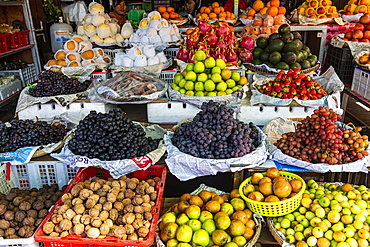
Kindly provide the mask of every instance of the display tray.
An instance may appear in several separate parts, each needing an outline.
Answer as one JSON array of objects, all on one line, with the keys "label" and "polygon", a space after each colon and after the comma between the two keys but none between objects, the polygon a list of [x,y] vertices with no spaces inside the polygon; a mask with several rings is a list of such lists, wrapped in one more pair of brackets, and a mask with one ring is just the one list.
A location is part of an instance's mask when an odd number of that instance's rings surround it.
[{"label": "display tray", "polygon": [[[251,64],[244,64],[246,68],[247,68],[262,75],[276,75],[277,73],[278,72],[269,71],[269,70],[257,67]],[[306,73],[305,74],[316,71],[320,66],[320,64],[318,64],[313,67],[303,70],[300,71],[304,73]]]}]

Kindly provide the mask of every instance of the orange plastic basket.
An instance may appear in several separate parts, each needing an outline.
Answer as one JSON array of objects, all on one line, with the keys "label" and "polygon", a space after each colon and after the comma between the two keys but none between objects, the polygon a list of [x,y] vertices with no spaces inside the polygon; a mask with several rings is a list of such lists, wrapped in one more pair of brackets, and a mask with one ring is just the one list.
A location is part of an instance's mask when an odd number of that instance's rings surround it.
[{"label": "orange plastic basket", "polygon": [[[158,193],[155,206],[153,207],[151,212],[153,216],[148,236],[142,241],[124,240],[114,237],[108,237],[104,239],[98,239],[84,238],[78,235],[69,235],[65,237],[50,237],[44,234],[42,227],[50,218],[53,214],[55,207],[63,204],[60,197],[59,199],[41,224],[38,228],[34,236],[35,240],[38,242],[43,242],[45,247],[83,247],[92,246],[96,247],[101,246],[119,246],[142,247],[151,246],[154,242],[156,226],[159,218],[160,210],[164,189],[167,170],[164,166],[152,166],[145,170],[139,170],[126,175],[131,178],[134,177],[142,180],[156,177],[160,177],[161,181],[157,183],[156,190]],[[73,186],[78,183],[94,177],[97,177],[106,179],[111,177],[109,171],[96,167],[88,167],[86,168],[81,168],[69,184],[64,193],[70,192]]]},{"label": "orange plastic basket", "polygon": [[7,33],[0,33],[0,53],[5,52],[10,50],[10,38],[11,34]]}]

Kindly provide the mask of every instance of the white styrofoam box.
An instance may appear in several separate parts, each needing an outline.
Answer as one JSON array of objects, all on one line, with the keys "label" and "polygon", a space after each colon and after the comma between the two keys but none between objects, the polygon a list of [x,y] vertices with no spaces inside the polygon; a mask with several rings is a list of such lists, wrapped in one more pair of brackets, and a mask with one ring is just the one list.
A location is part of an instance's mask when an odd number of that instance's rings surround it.
[{"label": "white styrofoam box", "polygon": [[22,89],[22,83],[20,79],[16,79],[2,86],[0,86],[0,101],[3,100],[8,97],[14,94]]},{"label": "white styrofoam box", "polygon": [[50,122],[57,117],[61,116],[70,122],[76,124],[81,120],[93,110],[99,112],[106,113],[112,109],[117,107],[112,104],[100,103],[94,103],[82,101],[77,101],[79,102],[74,102],[67,106],[63,107],[54,102],[44,104],[40,104],[32,105],[23,110],[19,111],[18,114],[19,119],[37,119]]},{"label": "white styrofoam box", "polygon": [[240,108],[240,112],[236,115],[238,119],[244,122],[252,122],[256,125],[262,126],[266,124],[274,118],[281,117],[293,119],[300,118],[304,118],[313,114],[313,112],[316,108],[305,107],[297,106],[269,106],[259,105],[253,106],[242,104]]},{"label": "white styrofoam box", "polygon": [[[8,194],[11,188],[29,189],[34,188],[40,188],[44,185],[58,184],[59,189],[68,184],[70,180],[74,177],[78,170],[67,165],[64,165],[63,162],[57,161],[32,161],[28,163],[7,166],[5,162],[0,164],[0,193]],[[42,243],[36,242],[33,236],[29,238],[13,239],[0,239],[0,247],[10,247],[14,246],[33,247],[39,247],[43,246]],[[10,171],[10,179],[8,180],[6,175],[8,168]]]},{"label": "white styrofoam box", "polygon": [[91,78],[97,79],[101,81],[105,81],[109,79],[111,75],[110,70],[105,70],[107,71],[98,72],[94,72],[90,74]]},{"label": "white styrofoam box", "polygon": [[184,119],[193,117],[201,110],[193,105],[180,102],[168,101],[170,102],[156,102],[147,104],[147,117],[149,123],[168,124],[176,124]]},{"label": "white styrofoam box", "polygon": [[366,71],[357,67],[355,67],[352,84],[351,89],[352,90],[356,93],[360,95],[365,98],[365,99],[370,100],[370,72],[368,71]]},{"label": "white styrofoam box", "polygon": [[22,81],[22,86],[25,87],[28,83],[32,83],[37,80],[37,77],[36,68],[34,64],[28,64],[28,67],[22,69],[14,70],[6,70],[0,71],[0,75],[3,76],[14,75]]}]

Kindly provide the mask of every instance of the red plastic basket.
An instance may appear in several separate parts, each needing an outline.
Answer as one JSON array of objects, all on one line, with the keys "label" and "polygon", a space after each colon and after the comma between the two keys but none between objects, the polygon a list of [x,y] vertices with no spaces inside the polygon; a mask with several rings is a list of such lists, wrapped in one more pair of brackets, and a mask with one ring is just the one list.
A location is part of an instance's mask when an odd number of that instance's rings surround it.
[{"label": "red plastic basket", "polygon": [[0,53],[5,52],[10,50],[10,38],[11,34],[7,33],[0,33]]},{"label": "red plastic basket", "polygon": [[24,46],[29,44],[29,39],[28,37],[30,30],[26,30],[24,31],[16,32],[11,34],[10,39],[10,48],[13,49]]},{"label": "red plastic basket", "polygon": [[[62,238],[58,237],[50,237],[44,234],[42,227],[50,218],[53,214],[55,207],[63,204],[60,198],[59,199],[36,231],[34,237],[37,242],[43,242],[45,247],[54,247],[58,246],[63,247],[83,247],[92,246],[96,247],[101,246],[119,246],[142,247],[151,246],[155,241],[155,231],[159,216],[163,195],[167,170],[164,166],[152,166],[145,170],[141,170],[133,172],[127,175],[130,178],[134,177],[142,180],[156,177],[160,177],[161,181],[157,183],[156,190],[158,193],[155,206],[152,209],[153,218],[152,219],[149,233],[144,241],[123,240],[113,237],[108,237],[104,239],[99,239],[83,238],[77,235],[70,235]],[[96,167],[88,167],[86,168],[81,168],[69,184],[64,193],[70,192],[73,186],[78,183],[94,177],[104,178],[105,179],[111,177],[108,170]]]}]

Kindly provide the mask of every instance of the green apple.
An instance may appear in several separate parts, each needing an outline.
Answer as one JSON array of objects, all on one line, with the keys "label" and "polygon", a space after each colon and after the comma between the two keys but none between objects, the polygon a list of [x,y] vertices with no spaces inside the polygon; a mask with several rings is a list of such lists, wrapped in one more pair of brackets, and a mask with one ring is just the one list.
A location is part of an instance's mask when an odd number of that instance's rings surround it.
[{"label": "green apple", "polygon": [[285,218],[292,222],[293,221],[295,220],[295,216],[291,213],[284,216],[284,218]]},{"label": "green apple", "polygon": [[353,214],[359,214],[361,211],[361,207],[355,204],[351,206],[350,209]]},{"label": "green apple", "polygon": [[295,229],[289,228],[287,229],[286,230],[286,235],[294,235],[295,231],[293,230]]},{"label": "green apple", "polygon": [[367,202],[366,201],[361,199],[362,200],[357,200],[355,201],[355,205],[358,205],[360,208],[365,209],[367,208]]},{"label": "green apple", "polygon": [[309,236],[311,237],[307,238],[306,243],[307,241],[308,246],[315,246],[317,242],[317,238],[313,236]]},{"label": "green apple", "polygon": [[293,236],[295,235],[290,235],[286,236],[286,237],[285,241],[290,244],[294,244],[296,241],[295,237]]},{"label": "green apple", "polygon": [[294,235],[294,236],[297,241],[301,241],[304,240],[305,237],[304,236],[302,232],[296,232]]},{"label": "green apple", "polygon": [[186,71],[189,72],[194,70],[194,63],[188,63],[186,67]]},{"label": "green apple", "polygon": [[200,220],[194,219],[190,219],[186,224],[190,226],[194,232],[200,229],[201,229],[202,223]]},{"label": "green apple", "polygon": [[305,228],[303,232],[303,233],[306,239],[307,238],[309,237],[312,236],[312,229],[314,228]]},{"label": "green apple", "polygon": [[313,236],[317,238],[323,237],[324,236],[324,232],[322,228],[320,227],[315,227],[312,231]]},{"label": "green apple", "polygon": [[231,79],[232,79],[236,82],[238,82],[239,81],[241,76],[240,77],[240,73],[233,71],[232,74]]},{"label": "green apple", "polygon": [[216,73],[221,75],[222,70],[220,69],[222,68],[215,66],[217,67],[213,67],[211,71],[211,74],[215,74]]},{"label": "green apple", "polygon": [[202,91],[196,91],[195,94],[195,96],[201,97],[205,96],[204,92]]},{"label": "green apple", "polygon": [[305,227],[308,227],[310,225],[310,221],[309,220],[305,218],[305,219],[302,220],[300,224],[301,224]]},{"label": "green apple", "polygon": [[213,219],[213,214],[210,212],[206,210],[202,210],[204,211],[201,211],[199,219],[202,223],[206,220],[209,219]]},{"label": "green apple", "polygon": [[186,80],[185,79],[181,79],[178,85],[179,85],[180,88],[184,88],[185,84],[186,84]]},{"label": "green apple", "polygon": [[226,66],[226,64],[224,60],[222,59],[216,59],[215,63],[216,61],[216,66],[220,68],[220,69],[224,69]]},{"label": "green apple", "polygon": [[204,72],[205,68],[205,67],[204,63],[199,61],[200,62],[196,62],[194,66],[194,72],[196,73],[200,73]]},{"label": "green apple", "polygon": [[313,220],[311,219],[315,217],[315,213],[310,211],[307,211],[305,215],[305,217],[309,220]]},{"label": "green apple", "polygon": [[[210,92],[214,91],[216,87],[215,83],[211,80],[206,80],[208,81],[205,81],[204,85],[204,89],[209,92]],[[209,94],[208,96],[210,96]]]},{"label": "green apple", "polygon": [[298,211],[299,209],[299,213],[304,214],[308,211],[307,210],[305,207],[301,206],[302,207],[299,207]]},{"label": "green apple", "polygon": [[200,73],[197,78],[197,81],[204,82],[208,79],[208,75],[205,73]]},{"label": "green apple", "polygon": [[183,88],[182,88],[178,91],[182,94],[186,94],[186,90]]},{"label": "green apple", "polygon": [[332,229],[334,232],[337,231],[342,231],[344,228],[344,224],[341,222],[339,222],[337,223],[333,225],[332,224]]},{"label": "green apple", "polygon": [[318,226],[318,225],[322,220],[318,217],[313,217],[310,221],[310,225],[314,227]]},{"label": "green apple", "polygon": [[195,53],[195,59],[198,61],[202,61],[206,59],[206,53],[202,50],[197,50]]},{"label": "green apple", "polygon": [[227,79],[229,80],[226,80],[227,87],[230,89],[234,87],[235,87],[236,83],[235,84],[235,80],[231,79]]},{"label": "green apple", "polygon": [[347,238],[345,242],[346,243],[347,243],[349,247],[357,247],[358,246],[358,242],[353,238]]},{"label": "green apple", "polygon": [[328,239],[328,240],[332,240],[333,238],[333,231],[331,230],[329,230],[324,233],[324,237]]},{"label": "green apple", "polygon": [[193,231],[190,226],[184,224],[179,226],[176,232],[176,239],[181,242],[185,242],[187,243],[191,241],[193,233]]},{"label": "green apple", "polygon": [[209,244],[210,236],[206,230],[202,229],[199,229],[195,231],[192,237],[192,242],[197,245],[200,246],[207,246]]},{"label": "green apple", "polygon": [[185,90],[189,91],[190,89],[191,91],[194,90],[194,82],[192,81],[187,81],[184,86]]},{"label": "green apple", "polygon": [[363,227],[363,222],[360,220],[356,219],[355,221],[354,219],[353,226],[357,229],[362,229]]},{"label": "green apple", "polygon": [[[216,87],[216,90],[219,91],[225,91],[227,88],[227,84],[224,82],[219,82]],[[214,75],[216,75],[215,73]]]},{"label": "green apple", "polygon": [[347,227],[343,229],[343,232],[347,238],[352,237],[355,235],[355,230],[354,230],[351,228],[350,228]]},{"label": "green apple", "polygon": [[206,68],[212,68],[216,66],[216,61],[213,57],[209,57],[204,61]]},{"label": "green apple", "polygon": [[213,96],[217,96],[217,93],[215,92],[208,92],[207,95],[208,96],[212,97]]},{"label": "green apple", "polygon": [[174,77],[174,83],[178,84],[180,80],[184,78],[184,77],[181,73],[177,72]]},{"label": "green apple", "polygon": [[324,218],[326,213],[325,212],[324,208],[320,207],[321,208],[317,208],[315,211],[315,215],[320,218]]},{"label": "green apple", "polygon": [[185,80],[187,81],[191,81],[195,82],[197,77],[197,74],[193,71],[189,71],[185,76]]},{"label": "green apple", "polygon": [[319,204],[323,207],[328,207],[330,206],[330,202],[329,198],[325,197],[321,197],[319,201]]},{"label": "green apple", "polygon": [[301,224],[297,224],[294,228],[294,231],[297,232],[303,232],[303,231],[305,227]]},{"label": "green apple", "polygon": [[286,229],[290,227],[291,223],[291,221],[289,219],[285,218],[280,222],[282,228],[285,228]]},{"label": "green apple", "polygon": [[199,82],[199,81],[195,83],[194,86],[195,91],[204,91],[204,86],[203,82]]},{"label": "green apple", "polygon": [[226,94],[230,94],[234,92],[232,89],[226,89],[225,93],[226,91]]},{"label": "green apple", "polygon": [[[212,73],[211,79],[213,82],[218,83],[222,81],[222,78],[220,74],[218,73],[214,73],[213,75]],[[227,85],[225,82],[226,86],[225,90],[221,90],[221,91],[225,91],[227,89]]]},{"label": "green apple", "polygon": [[366,216],[360,213],[360,214],[355,215],[354,219],[357,220],[359,220],[364,223],[366,220]]},{"label": "green apple", "polygon": [[281,224],[278,222],[277,221],[274,225],[275,229],[277,230],[281,228]]}]

